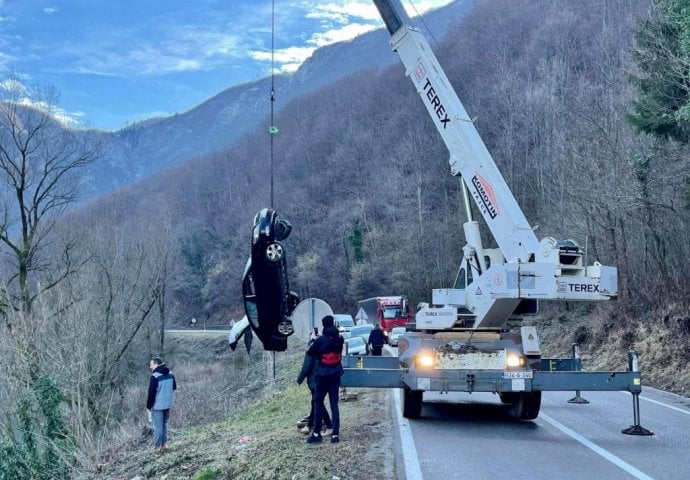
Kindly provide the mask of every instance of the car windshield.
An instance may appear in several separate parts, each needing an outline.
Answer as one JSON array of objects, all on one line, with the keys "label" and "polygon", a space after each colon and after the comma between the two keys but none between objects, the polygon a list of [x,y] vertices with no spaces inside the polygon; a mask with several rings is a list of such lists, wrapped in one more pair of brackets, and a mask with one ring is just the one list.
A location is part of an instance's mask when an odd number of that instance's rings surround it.
[{"label": "car windshield", "polygon": [[405,333],[406,329],[405,327],[395,327],[391,330],[391,334],[392,333],[400,334]]},{"label": "car windshield", "polygon": [[337,326],[346,327],[350,327],[354,326],[354,322],[351,316],[349,315],[335,315],[335,322]]},{"label": "car windshield", "polygon": [[346,343],[347,342],[349,347],[351,347],[360,346],[364,344],[364,340],[363,338],[358,336],[359,337],[353,337],[346,339]]},{"label": "car windshield", "polygon": [[386,319],[398,318],[403,316],[399,306],[389,306],[383,308],[383,318]]}]

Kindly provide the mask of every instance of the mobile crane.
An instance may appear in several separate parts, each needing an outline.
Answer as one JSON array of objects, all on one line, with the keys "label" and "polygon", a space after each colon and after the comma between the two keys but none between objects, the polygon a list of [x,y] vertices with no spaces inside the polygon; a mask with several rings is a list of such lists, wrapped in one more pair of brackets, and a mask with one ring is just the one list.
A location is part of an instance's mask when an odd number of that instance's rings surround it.
[{"label": "mobile crane", "polygon": [[[463,225],[465,237],[464,257],[453,288],[433,289],[431,303],[417,311],[415,327],[399,340],[398,357],[368,357],[347,360],[343,386],[401,387],[403,415],[411,419],[421,415],[423,391],[492,392],[498,394],[502,402],[510,404],[517,418],[528,420],[538,417],[541,403],[541,392],[547,390],[627,390],[633,394],[635,425],[623,433],[650,434],[639,425],[640,376],[635,353],[628,372],[552,372],[554,362],[542,359],[538,335],[534,326],[521,326],[517,332],[506,327],[511,323],[519,323],[525,315],[536,314],[539,300],[603,301],[617,297],[617,269],[597,263],[585,265],[583,251],[574,240],[558,241],[550,237],[538,240],[422,33],[414,27],[399,0],[373,0],[391,36],[390,46],[399,56],[448,150],[451,174],[461,178],[466,220]],[[478,222],[473,219],[470,198],[474,201],[497,244],[498,248],[485,248],[482,244]],[[575,370],[572,362],[566,369]]]}]

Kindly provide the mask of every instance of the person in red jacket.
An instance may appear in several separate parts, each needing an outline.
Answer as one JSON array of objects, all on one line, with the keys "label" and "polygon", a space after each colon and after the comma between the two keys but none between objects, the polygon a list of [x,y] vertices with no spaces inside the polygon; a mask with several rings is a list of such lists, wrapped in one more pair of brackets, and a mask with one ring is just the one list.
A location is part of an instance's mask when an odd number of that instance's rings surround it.
[{"label": "person in red jacket", "polygon": [[[315,414],[316,407],[315,403],[316,393],[316,368],[318,365],[318,359],[314,356],[310,355],[305,352],[302,368],[297,378],[297,383],[301,385],[306,378],[307,384],[311,394],[311,406],[309,415],[306,419],[306,425],[300,429],[300,432],[307,434],[311,432],[314,426]],[[327,410],[323,407],[323,419],[327,430],[332,428],[331,420]],[[307,343],[309,348],[317,337],[313,334],[313,338]]]},{"label": "person in red jacket", "polygon": [[338,443],[340,422],[338,400],[340,384],[344,370],[341,364],[344,340],[335,326],[333,316],[329,315],[322,318],[323,332],[307,350],[307,354],[314,356],[318,359],[316,370],[315,416],[313,433],[307,439],[307,443],[318,443],[322,441],[321,428],[325,410],[324,401],[326,394],[328,394],[331,411],[332,432],[331,443]]}]

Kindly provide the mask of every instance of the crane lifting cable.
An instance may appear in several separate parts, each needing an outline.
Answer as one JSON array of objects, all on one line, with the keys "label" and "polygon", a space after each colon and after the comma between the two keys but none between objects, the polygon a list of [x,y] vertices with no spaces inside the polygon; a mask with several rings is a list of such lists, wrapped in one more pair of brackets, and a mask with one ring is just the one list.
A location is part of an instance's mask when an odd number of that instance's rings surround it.
[{"label": "crane lifting cable", "polygon": [[270,124],[269,128],[270,142],[270,207],[274,208],[274,136],[278,131],[274,124],[275,85],[275,70],[274,66],[275,50],[275,0],[272,0],[271,45],[271,79],[270,102]]},{"label": "crane lifting cable", "polygon": [[275,377],[275,351],[286,351],[288,337],[295,332],[291,316],[300,299],[296,293],[290,291],[287,272],[286,249],[283,243],[289,235],[292,227],[289,221],[277,214],[273,207],[274,203],[274,137],[278,130],[274,123],[275,81],[274,57],[275,53],[275,0],[272,3],[270,122],[269,130],[270,140],[270,208],[263,208],[254,216],[250,257],[245,267],[242,279],[242,289],[245,313],[248,325],[233,339],[236,341],[251,329],[258,337],[266,351],[273,352],[273,377]]}]

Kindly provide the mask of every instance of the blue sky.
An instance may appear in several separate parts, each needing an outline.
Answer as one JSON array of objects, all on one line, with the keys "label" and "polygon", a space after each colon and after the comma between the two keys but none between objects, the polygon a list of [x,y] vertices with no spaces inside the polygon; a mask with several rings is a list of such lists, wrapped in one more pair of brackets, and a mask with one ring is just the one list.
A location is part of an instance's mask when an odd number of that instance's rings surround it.
[{"label": "blue sky", "polygon": [[[270,75],[271,55],[271,0],[0,0],[0,78],[9,71],[18,74],[25,85],[55,87],[60,93],[59,105],[65,123],[75,126],[116,130],[134,121],[186,111],[230,86],[252,81]],[[293,71],[318,47],[351,38],[383,25],[371,0],[275,0],[276,31],[275,42],[275,71]],[[402,0],[411,15],[449,4],[452,0]]]}]

